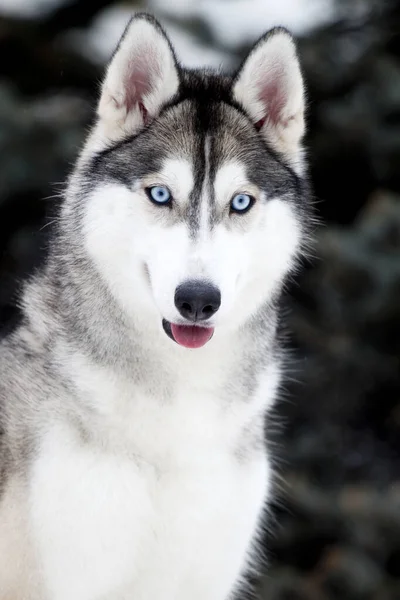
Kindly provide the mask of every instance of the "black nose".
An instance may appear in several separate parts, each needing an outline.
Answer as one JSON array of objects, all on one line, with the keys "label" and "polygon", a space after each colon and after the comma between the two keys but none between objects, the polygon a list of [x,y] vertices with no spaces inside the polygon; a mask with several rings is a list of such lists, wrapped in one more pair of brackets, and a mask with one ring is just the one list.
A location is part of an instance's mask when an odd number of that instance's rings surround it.
[{"label": "black nose", "polygon": [[184,283],[178,286],[175,293],[175,306],[183,317],[193,322],[206,320],[216,313],[220,306],[221,302],[221,295],[218,288],[209,283],[200,281],[192,280]]}]

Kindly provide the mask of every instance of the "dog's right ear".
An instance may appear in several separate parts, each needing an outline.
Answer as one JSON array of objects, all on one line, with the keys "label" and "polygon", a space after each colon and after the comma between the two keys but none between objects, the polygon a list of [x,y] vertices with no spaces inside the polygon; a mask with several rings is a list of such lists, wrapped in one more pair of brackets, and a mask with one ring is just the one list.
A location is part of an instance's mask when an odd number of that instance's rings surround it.
[{"label": "dog's right ear", "polygon": [[179,68],[171,45],[166,35],[156,20],[147,14],[138,14],[131,19],[121,39],[108,68],[101,92],[101,96],[98,108],[99,123],[104,137],[113,141],[117,141],[137,132],[155,118],[163,106],[175,96],[179,87]]}]

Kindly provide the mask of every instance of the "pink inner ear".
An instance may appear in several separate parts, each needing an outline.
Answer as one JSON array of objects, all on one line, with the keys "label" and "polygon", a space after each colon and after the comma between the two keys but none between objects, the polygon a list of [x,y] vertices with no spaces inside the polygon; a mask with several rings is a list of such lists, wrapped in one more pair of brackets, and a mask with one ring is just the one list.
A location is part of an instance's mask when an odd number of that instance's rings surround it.
[{"label": "pink inner ear", "polygon": [[278,124],[281,120],[282,113],[287,100],[284,88],[284,83],[283,78],[279,72],[272,72],[271,74],[272,80],[260,83],[260,91],[259,98],[265,107],[265,116],[256,124],[256,128],[261,122],[261,127],[266,120],[271,121],[275,124]]},{"label": "pink inner ear", "polygon": [[147,115],[147,109],[145,108],[144,99],[147,94],[151,91],[152,83],[152,78],[150,62],[143,57],[138,57],[129,64],[127,73],[125,77],[125,97],[126,107],[128,112],[138,104],[144,118]]},{"label": "pink inner ear", "polygon": [[142,116],[143,121],[144,125],[148,125],[150,122],[150,117],[146,108],[142,102],[139,102],[139,109]]},{"label": "pink inner ear", "polygon": [[266,120],[266,117],[265,117],[261,119],[257,122],[256,121],[255,128],[258,130],[260,130],[264,124]]}]

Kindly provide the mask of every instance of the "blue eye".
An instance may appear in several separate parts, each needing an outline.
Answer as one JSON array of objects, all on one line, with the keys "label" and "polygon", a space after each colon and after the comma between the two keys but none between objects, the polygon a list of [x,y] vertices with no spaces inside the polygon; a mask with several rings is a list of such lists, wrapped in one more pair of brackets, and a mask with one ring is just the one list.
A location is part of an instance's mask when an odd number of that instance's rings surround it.
[{"label": "blue eye", "polygon": [[167,205],[171,203],[172,197],[170,191],[164,186],[154,186],[146,188],[146,192],[149,198],[155,203],[161,205]]},{"label": "blue eye", "polygon": [[251,196],[247,194],[238,194],[234,196],[231,202],[230,207],[231,212],[243,213],[249,210],[254,203],[255,199]]}]

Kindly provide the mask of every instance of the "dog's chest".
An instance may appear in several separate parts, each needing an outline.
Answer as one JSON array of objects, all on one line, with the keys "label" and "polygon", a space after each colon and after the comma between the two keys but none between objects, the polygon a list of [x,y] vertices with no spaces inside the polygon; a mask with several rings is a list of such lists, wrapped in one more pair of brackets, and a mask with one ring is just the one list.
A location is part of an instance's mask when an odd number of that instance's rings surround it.
[{"label": "dog's chest", "polygon": [[154,406],[154,398],[140,398],[137,409],[115,419],[112,426],[112,436],[103,446],[86,443],[64,425],[50,430],[43,441],[41,454],[34,468],[32,501],[34,525],[46,575],[53,597],[58,599],[57,591],[63,581],[68,582],[68,594],[77,600],[124,599],[134,593],[135,600],[159,597],[174,600],[192,598],[221,600],[227,596],[244,564],[265,497],[268,478],[268,467],[264,453],[259,452],[243,461],[235,452],[237,421],[242,416],[224,414],[223,409],[209,398],[195,397],[176,397],[173,403]]}]

